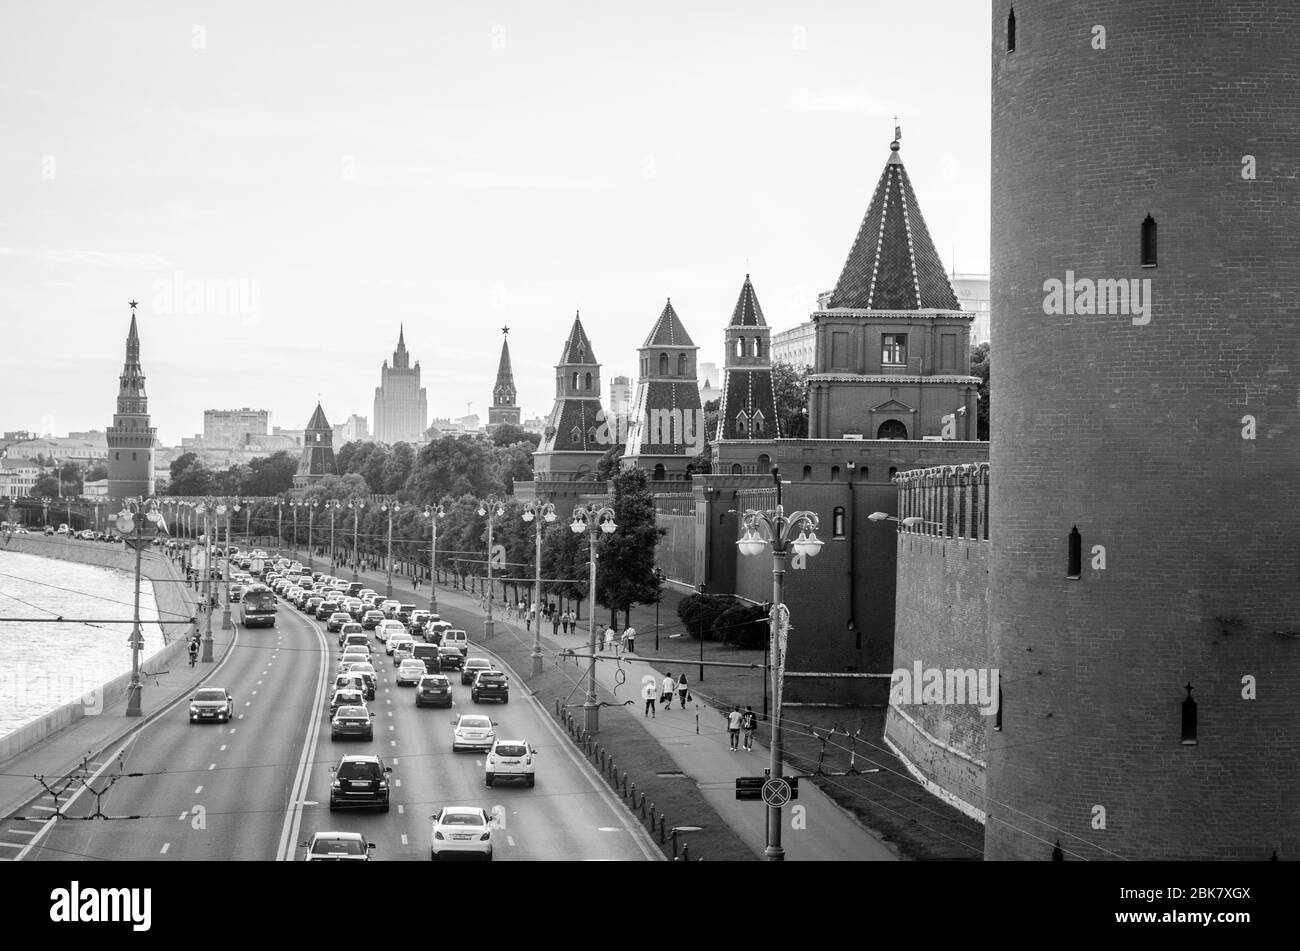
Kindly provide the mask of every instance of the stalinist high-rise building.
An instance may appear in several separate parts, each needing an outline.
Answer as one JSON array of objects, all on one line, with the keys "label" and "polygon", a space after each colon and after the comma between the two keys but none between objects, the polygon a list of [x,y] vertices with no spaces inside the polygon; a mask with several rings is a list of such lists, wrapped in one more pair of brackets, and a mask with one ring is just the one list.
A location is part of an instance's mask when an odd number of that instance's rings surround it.
[{"label": "stalinist high-rise building", "polygon": [[150,425],[144,375],[140,360],[140,347],[133,301],[131,321],[127,341],[124,367],[119,380],[119,390],[113,424],[107,429],[108,459],[108,495],[112,498],[147,497],[154,494],[154,448],[157,430]]},{"label": "stalinist high-rise building", "polygon": [[391,368],[386,360],[381,370],[381,383],[375,392],[374,415],[374,439],[391,445],[398,442],[420,443],[428,425],[427,390],[420,385],[421,370],[418,360],[412,368],[404,340],[404,326],[399,331],[399,337]]}]

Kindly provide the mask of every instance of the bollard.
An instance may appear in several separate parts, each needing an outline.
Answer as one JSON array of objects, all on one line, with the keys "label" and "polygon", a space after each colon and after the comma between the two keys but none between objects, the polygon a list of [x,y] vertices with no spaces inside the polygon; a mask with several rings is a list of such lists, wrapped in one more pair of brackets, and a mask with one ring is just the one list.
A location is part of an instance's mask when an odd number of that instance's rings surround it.
[{"label": "bollard", "polygon": [[600,751],[600,764],[602,773],[606,771],[606,761],[605,752],[602,747]]},{"label": "bollard", "polygon": [[652,831],[653,831],[655,820],[655,805],[652,800],[649,805],[649,819]]},{"label": "bollard", "polygon": [[640,799],[639,807],[642,819],[644,820],[646,816],[646,797],[644,793],[642,793]]},{"label": "bollard", "polygon": [[663,844],[666,842],[666,816],[661,813],[659,818],[660,834],[660,843]]},{"label": "bollard", "polygon": [[675,827],[672,831],[672,858],[677,861],[678,855],[678,831]]},{"label": "bollard", "polygon": [[628,795],[628,775],[625,770],[622,777],[622,796],[625,800]]},{"label": "bollard", "polygon": [[682,861],[689,861],[689,843],[684,843],[682,849]]},{"label": "bollard", "polygon": [[617,771],[615,762],[612,756],[610,758],[608,771],[610,778],[616,780]]},{"label": "bollard", "polygon": [[557,697],[555,700],[555,714],[557,718],[561,718],[562,714],[561,710],[560,699]]}]

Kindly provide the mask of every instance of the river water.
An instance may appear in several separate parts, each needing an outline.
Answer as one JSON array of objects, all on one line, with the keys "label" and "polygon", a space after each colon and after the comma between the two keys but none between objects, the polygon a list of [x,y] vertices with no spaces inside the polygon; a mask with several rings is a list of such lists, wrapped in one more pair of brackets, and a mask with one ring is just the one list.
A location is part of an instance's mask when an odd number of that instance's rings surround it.
[{"label": "river water", "polygon": [[[62,617],[95,620],[125,620],[126,624],[40,623],[0,620],[0,737],[69,702],[81,698],[131,669],[130,634],[134,592],[133,573],[0,550],[0,618]],[[143,668],[148,669],[144,661],[164,646],[162,631],[158,624],[144,624]],[[141,619],[156,620],[158,616],[152,586],[146,577],[141,584]]]}]

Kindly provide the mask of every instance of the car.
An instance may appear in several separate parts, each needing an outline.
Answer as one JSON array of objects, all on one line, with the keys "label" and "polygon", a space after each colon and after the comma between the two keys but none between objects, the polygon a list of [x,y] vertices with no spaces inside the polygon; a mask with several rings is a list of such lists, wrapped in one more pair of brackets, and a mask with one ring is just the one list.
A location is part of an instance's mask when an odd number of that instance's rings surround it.
[{"label": "car", "polygon": [[351,661],[360,662],[370,662],[370,653],[366,648],[355,645],[350,645],[345,647],[340,657],[340,665]]},{"label": "car", "polygon": [[344,705],[337,708],[331,720],[331,741],[347,736],[360,736],[367,740],[374,740],[373,714],[363,705]]},{"label": "car", "polygon": [[366,701],[375,699],[377,688],[377,675],[372,665],[365,663],[355,663],[349,663],[348,675],[362,677],[362,688]]},{"label": "car", "polygon": [[386,635],[378,632],[379,625],[383,623],[384,619],[382,612],[373,609],[364,611],[361,620],[362,627],[366,630],[376,630],[376,636],[382,641],[386,639]]},{"label": "car", "polygon": [[[386,654],[392,655],[399,645],[414,643],[414,639],[408,633],[402,632],[388,631],[384,632],[386,636],[384,640]],[[392,623],[385,621],[385,625]]]},{"label": "car", "polygon": [[424,635],[427,642],[436,644],[440,644],[443,636],[446,631],[453,629],[453,625],[449,622],[438,619],[431,619],[425,623]]},{"label": "car", "polygon": [[431,612],[424,610],[416,610],[411,615],[408,625],[408,629],[413,636],[419,635],[422,636],[424,628],[432,616]]},{"label": "car", "polygon": [[467,656],[469,645],[467,634],[464,630],[458,629],[449,629],[444,631],[441,639],[439,642],[440,646],[455,646],[460,650],[463,656]]},{"label": "car", "polygon": [[[340,645],[346,644],[347,635],[357,635],[365,637],[365,631],[361,624],[355,621],[349,621],[342,625],[339,632],[340,636]],[[370,643],[367,638],[366,643]]]},{"label": "car", "polygon": [[383,642],[387,643],[388,640],[395,636],[406,638],[410,638],[410,634],[400,622],[393,620],[383,620],[376,628],[376,637]]},{"label": "car", "polygon": [[410,648],[411,657],[424,663],[428,673],[433,674],[442,673],[442,668],[439,657],[439,648],[434,645],[415,641]]},{"label": "car", "polygon": [[[349,671],[351,672],[338,674],[335,679],[333,687],[335,691],[342,689],[354,689],[360,691],[364,694],[366,691],[366,685],[362,676],[358,673],[354,671]],[[369,697],[365,699],[373,699]]]},{"label": "car", "polygon": [[349,647],[364,647],[368,658],[371,653],[372,649],[368,636],[362,630],[344,635],[340,635],[344,638],[340,645],[344,651]]},{"label": "car", "polygon": [[415,703],[418,708],[427,705],[450,707],[453,705],[453,693],[450,681],[446,676],[439,674],[426,674],[420,680],[416,686],[416,692]]},{"label": "car", "polygon": [[486,658],[478,657],[466,658],[461,669],[461,685],[472,685],[479,671],[484,670],[493,669],[493,664]]},{"label": "car", "polygon": [[491,827],[486,813],[482,808],[474,807],[455,806],[444,808],[430,817],[432,822],[430,852],[431,860],[437,861],[450,855],[478,857],[491,862],[493,856]]},{"label": "car", "polygon": [[307,598],[302,606],[302,610],[309,615],[316,615],[319,607],[323,600],[319,595],[312,595]]},{"label": "car", "polygon": [[301,843],[305,850],[304,861],[371,861],[371,851],[375,849],[375,843],[369,842],[359,833],[336,831],[315,832],[311,840]]},{"label": "car", "polygon": [[191,699],[189,710],[190,723],[209,721],[220,722],[229,722],[233,716],[233,697],[222,687],[205,687],[197,690]]},{"label": "car", "polygon": [[488,700],[500,700],[504,705],[509,703],[509,681],[507,676],[502,670],[485,670],[478,674],[471,689],[471,700],[476,703]]},{"label": "car", "polygon": [[232,584],[230,588],[229,599],[232,602],[239,602],[242,598],[244,587],[240,584]]},{"label": "car", "polygon": [[411,604],[400,604],[394,615],[395,619],[400,621],[405,625],[409,627],[411,619],[417,609],[415,605]]},{"label": "car", "polygon": [[315,615],[316,620],[321,621],[325,621],[332,615],[340,612],[339,602],[335,600],[323,600],[317,608]]},{"label": "car", "polygon": [[351,616],[354,621],[360,621],[364,614],[366,609],[360,600],[355,598],[348,598],[343,602],[345,611]]},{"label": "car", "polygon": [[352,581],[347,584],[347,594],[351,597],[357,597],[365,588],[364,583],[359,581]]},{"label": "car", "polygon": [[438,660],[441,667],[445,669],[460,669],[463,665],[465,661],[465,657],[459,648],[452,646],[437,646]]},{"label": "car", "polygon": [[492,787],[495,781],[505,779],[523,779],[530,789],[535,785],[534,759],[536,752],[526,740],[497,740],[485,759],[485,786]]},{"label": "car", "polygon": [[494,729],[495,723],[487,716],[470,714],[466,714],[453,721],[453,735],[452,752],[458,752],[467,749],[490,750],[496,739]]},{"label": "car", "polygon": [[343,625],[351,621],[351,615],[345,612],[336,611],[328,616],[326,623],[326,627],[327,631],[333,633],[341,631]]},{"label": "car", "polygon": [[398,686],[415,686],[427,673],[423,662],[411,659],[402,662],[401,666],[397,669],[395,681]]},{"label": "car", "polygon": [[386,599],[378,604],[379,610],[383,611],[386,618],[392,619],[396,619],[396,612],[401,606],[399,601],[391,599]]},{"label": "car", "polygon": [[44,529],[44,534],[47,536],[53,536],[55,533],[54,527],[46,525]]},{"label": "car", "polygon": [[365,701],[363,693],[360,689],[344,688],[335,690],[331,699],[329,714],[332,719],[340,708],[347,706],[365,706]]},{"label": "car", "polygon": [[344,755],[337,765],[329,769],[333,776],[329,797],[329,807],[331,811],[351,807],[379,807],[381,811],[388,812],[390,805],[389,775],[393,772],[378,755],[353,755]]},{"label": "car", "polygon": [[354,595],[364,601],[368,598],[372,598],[378,595],[374,589],[362,588]]}]

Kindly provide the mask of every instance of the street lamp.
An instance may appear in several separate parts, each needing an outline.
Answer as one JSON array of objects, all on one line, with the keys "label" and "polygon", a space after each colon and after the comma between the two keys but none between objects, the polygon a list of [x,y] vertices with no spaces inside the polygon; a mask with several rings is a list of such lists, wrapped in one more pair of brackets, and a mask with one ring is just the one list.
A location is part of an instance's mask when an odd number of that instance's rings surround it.
[{"label": "street lamp", "polygon": [[660,605],[662,594],[662,586],[665,576],[661,568],[656,566],[653,573],[656,581],[656,607],[655,630],[655,651],[659,652],[660,616]]},{"label": "street lamp", "polygon": [[298,526],[298,510],[301,505],[300,500],[294,499],[289,502],[293,518],[293,543],[292,547],[296,558],[297,552],[298,538],[297,534]]},{"label": "street lamp", "polygon": [[211,543],[211,517],[215,508],[215,501],[209,498],[197,504],[195,513],[203,516],[204,531],[202,536],[205,546],[203,565],[204,578],[203,591],[204,612],[206,617],[202,659],[204,663],[213,661],[212,621],[211,600],[212,574]]},{"label": "street lamp", "polygon": [[386,593],[386,599],[392,599],[392,535],[393,517],[400,507],[399,502],[387,502],[381,506],[381,510],[387,512],[388,516],[387,545],[387,555],[386,564],[387,570]]},{"label": "street lamp", "polygon": [[312,537],[312,533],[314,518],[314,512],[318,506],[318,501],[314,499],[302,503],[307,509],[309,521],[308,546],[308,554],[309,558],[308,571],[313,573],[314,569],[314,554]]},{"label": "street lamp", "polygon": [[141,562],[143,549],[151,545],[158,532],[157,524],[161,518],[155,499],[127,499],[123,510],[116,519],[117,528],[125,544],[135,549],[134,600],[133,628],[129,643],[132,650],[132,670],[128,690],[126,716],[142,717],[142,684],[140,678],[140,652],[143,648],[143,634],[140,622],[140,600]]},{"label": "street lamp", "polygon": [[342,506],[341,501],[334,499],[325,501],[325,508],[329,511],[330,519],[330,554],[331,574],[335,573],[337,569],[334,535],[335,531],[335,514]]},{"label": "street lamp", "polygon": [[542,673],[543,657],[540,640],[542,615],[540,609],[542,596],[541,591],[541,557],[543,524],[553,523],[557,518],[553,502],[530,501],[525,504],[522,518],[526,523],[535,522],[535,576],[534,591],[535,635],[532,657],[533,675]]},{"label": "street lamp", "polygon": [[276,499],[277,517],[277,547],[282,546],[284,542],[283,535],[282,516],[284,501],[283,499]]},{"label": "street lamp", "polygon": [[[698,682],[703,682],[705,673],[704,662],[704,641],[703,612],[700,612],[697,618],[697,636],[699,651],[699,667]],[[701,582],[698,586],[698,590],[701,598],[705,595],[707,586],[706,582]]]},{"label": "street lamp", "polygon": [[349,500],[348,507],[352,512],[353,522],[353,564],[352,581],[358,581],[359,550],[358,547],[358,528],[361,509],[365,508],[365,502],[354,498]]},{"label": "street lamp", "polygon": [[[776,488],[776,508],[770,511],[747,510],[744,515],[744,533],[736,544],[743,556],[758,556],[770,547],[773,561],[773,605],[771,615],[772,680],[773,688],[771,753],[769,775],[772,780],[781,780],[782,770],[781,692],[785,661],[785,645],[789,629],[789,612],[783,602],[784,578],[789,549],[799,555],[813,557],[820,551],[823,543],[817,536],[818,516],[810,511],[796,511],[787,516],[782,503],[782,484],[778,467],[773,467],[772,473]],[[769,861],[783,861],[781,807],[769,805],[765,859]]]},{"label": "street lamp", "polygon": [[584,728],[589,733],[599,732],[599,706],[596,696],[596,679],[595,672],[597,645],[594,621],[594,612],[596,592],[596,542],[598,530],[610,535],[617,529],[614,510],[607,506],[599,508],[578,505],[574,510],[570,528],[574,534],[589,533],[589,615],[588,619],[590,659],[587,690],[584,706]]},{"label": "street lamp", "polygon": [[911,516],[900,519],[883,512],[872,512],[868,517],[868,521],[891,521],[905,528],[913,528],[924,525],[942,526],[943,523],[926,520],[918,516]]},{"label": "street lamp", "polygon": [[504,516],[504,508],[502,503],[494,497],[480,502],[477,513],[480,517],[485,516],[487,520],[487,547],[488,551],[487,568],[487,588],[485,631],[485,638],[490,639],[494,636],[494,622],[492,612],[494,596],[493,573],[493,530],[495,517]]},{"label": "street lamp", "polygon": [[[230,572],[230,526],[232,514],[232,507],[223,503],[218,505],[216,511],[218,516],[225,515],[226,519],[225,545],[224,549],[225,565],[223,572],[223,578],[225,589],[225,596],[222,620],[222,631],[232,630],[229,594]],[[216,526],[218,532],[220,532],[220,524],[219,519]],[[233,510],[238,511],[239,506],[235,503]]]},{"label": "street lamp", "polygon": [[437,526],[438,519],[445,517],[445,512],[442,504],[425,508],[423,515],[430,520],[431,530],[430,569],[430,605],[429,609],[432,614],[438,614],[437,606],[436,585],[437,585],[436,564]]}]

